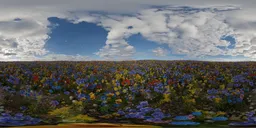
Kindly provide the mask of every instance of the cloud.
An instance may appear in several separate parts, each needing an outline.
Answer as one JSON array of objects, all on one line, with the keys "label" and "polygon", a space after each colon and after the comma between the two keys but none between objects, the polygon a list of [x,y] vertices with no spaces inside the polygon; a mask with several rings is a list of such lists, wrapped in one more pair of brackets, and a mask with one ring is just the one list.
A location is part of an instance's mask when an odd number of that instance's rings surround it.
[{"label": "cloud", "polygon": [[42,61],[90,61],[90,58],[87,56],[82,56],[78,54],[78,55],[73,56],[73,55],[57,54],[48,54],[39,58],[37,58],[37,60]]},{"label": "cloud", "polygon": [[[46,56],[49,52],[44,47],[48,39],[51,32],[49,26],[52,26],[47,19],[50,17],[56,17],[66,19],[73,23],[86,22],[94,23],[104,28],[109,32],[107,38],[106,45],[94,54],[106,59],[118,59],[123,58],[128,59],[132,59],[136,52],[136,47],[129,44],[127,40],[130,36],[139,33],[148,40],[154,41],[160,44],[167,44],[170,48],[173,54],[185,54],[195,57],[205,56],[228,55],[234,56],[243,55],[249,58],[256,58],[254,46],[256,35],[256,20],[254,16],[256,1],[252,0],[243,1],[237,0],[232,1],[233,5],[229,5],[230,1],[226,0],[195,0],[191,1],[179,0],[139,0],[141,1],[133,0],[126,1],[114,0],[93,0],[76,0],[72,1],[66,0],[46,0],[42,1],[36,0],[23,0],[22,2],[15,0],[5,0],[0,2],[0,59],[3,60],[14,58],[35,59],[39,56]],[[228,47],[230,42],[221,40],[221,36],[231,36],[235,38],[236,42],[234,49],[221,49],[218,47]]]},{"label": "cloud", "polygon": [[168,52],[169,53],[166,49],[159,47],[152,50],[152,52],[157,56],[167,56]]}]

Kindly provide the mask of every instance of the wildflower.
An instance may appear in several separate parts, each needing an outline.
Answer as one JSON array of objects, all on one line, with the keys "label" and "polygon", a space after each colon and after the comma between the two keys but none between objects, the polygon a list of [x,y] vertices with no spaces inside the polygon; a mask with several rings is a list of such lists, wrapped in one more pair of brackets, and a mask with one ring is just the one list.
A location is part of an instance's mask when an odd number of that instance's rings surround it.
[{"label": "wildflower", "polygon": [[122,103],[122,99],[118,99],[114,101],[117,103],[115,104],[121,104]]},{"label": "wildflower", "polygon": [[77,103],[77,100],[72,100],[72,103]]},{"label": "wildflower", "polygon": [[108,92],[107,97],[111,97],[115,95],[113,93],[109,93]]},{"label": "wildflower", "polygon": [[144,108],[140,108],[140,111],[146,113],[148,113],[152,111],[153,109],[154,108],[146,107]]},{"label": "wildflower", "polygon": [[124,88],[123,93],[127,93],[127,89],[125,89]]},{"label": "wildflower", "polygon": [[50,88],[49,93],[53,93],[53,89],[52,91]]},{"label": "wildflower", "polygon": [[96,98],[94,93],[91,92],[89,95],[90,95],[90,99],[93,100]]},{"label": "wildflower", "polygon": [[64,93],[65,95],[69,95],[71,93],[69,91],[65,91]]},{"label": "wildflower", "polygon": [[200,112],[193,112],[192,115],[195,116],[201,116],[203,114]]},{"label": "wildflower", "polygon": [[169,123],[172,125],[199,125],[201,123],[191,121],[187,121],[179,122],[174,121],[174,122]]},{"label": "wildflower", "polygon": [[118,92],[114,93],[118,96],[120,95],[120,92]]},{"label": "wildflower", "polygon": [[117,114],[118,113],[120,115],[125,115],[125,112],[121,110],[118,110]]},{"label": "wildflower", "polygon": [[114,91],[118,91],[119,89],[116,87],[114,87]]},{"label": "wildflower", "polygon": [[59,103],[57,100],[53,100],[55,101],[51,101],[51,105],[55,107],[60,104]]},{"label": "wildflower", "polygon": [[223,99],[219,98],[215,98],[215,102],[217,103],[221,103],[219,102]]},{"label": "wildflower", "polygon": [[189,120],[191,119],[187,116],[177,116],[173,119],[175,120],[186,121],[184,120]]},{"label": "wildflower", "polygon": [[215,113],[218,115],[225,115],[227,113],[225,112],[220,112],[222,111]]},{"label": "wildflower", "polygon": [[148,106],[148,104],[149,106],[148,101],[143,101],[139,103],[141,104],[140,105],[144,107],[144,106]]},{"label": "wildflower", "polygon": [[192,115],[188,115],[188,117],[190,120],[196,117]]},{"label": "wildflower", "polygon": [[212,120],[217,121],[225,121],[229,119],[226,117],[220,116],[222,117],[216,117],[212,118]]}]

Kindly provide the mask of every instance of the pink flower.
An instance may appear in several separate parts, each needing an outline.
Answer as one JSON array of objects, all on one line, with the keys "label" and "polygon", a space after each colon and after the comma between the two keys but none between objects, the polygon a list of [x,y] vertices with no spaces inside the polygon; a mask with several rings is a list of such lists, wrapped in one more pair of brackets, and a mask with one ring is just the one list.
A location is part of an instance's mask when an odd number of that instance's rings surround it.
[{"label": "pink flower", "polygon": [[188,114],[188,118],[191,119],[196,118],[194,116],[190,114],[189,116]]}]

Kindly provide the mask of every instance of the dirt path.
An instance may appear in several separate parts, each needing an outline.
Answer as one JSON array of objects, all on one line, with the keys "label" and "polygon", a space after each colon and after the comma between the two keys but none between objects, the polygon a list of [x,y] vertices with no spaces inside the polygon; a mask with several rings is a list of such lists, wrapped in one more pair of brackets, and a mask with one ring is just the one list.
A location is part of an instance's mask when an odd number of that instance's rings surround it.
[{"label": "dirt path", "polygon": [[143,125],[138,125],[122,124],[118,124],[102,123],[87,124],[85,123],[75,123],[73,124],[66,124],[54,125],[38,126],[32,126],[16,127],[12,127],[15,128],[52,128],[56,127],[61,128],[84,128],[82,127],[86,128],[85,127],[87,128],[88,127],[92,128],[105,127],[103,128],[110,127],[108,128],[113,127],[123,127],[121,128],[130,127],[134,127],[149,128],[161,128],[157,126]]}]

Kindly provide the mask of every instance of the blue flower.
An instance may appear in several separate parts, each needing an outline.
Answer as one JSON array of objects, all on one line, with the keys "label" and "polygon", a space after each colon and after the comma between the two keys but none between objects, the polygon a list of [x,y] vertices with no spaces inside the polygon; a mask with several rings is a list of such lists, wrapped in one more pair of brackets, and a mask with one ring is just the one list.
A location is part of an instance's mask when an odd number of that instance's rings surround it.
[{"label": "blue flower", "polygon": [[140,105],[144,107],[149,105],[148,102],[149,101],[143,101],[139,103],[141,104]]},{"label": "blue flower", "polygon": [[51,100],[51,105],[55,107],[55,106],[59,105],[59,102],[56,100],[52,101]]},{"label": "blue flower", "polygon": [[128,112],[133,113],[137,111],[134,109],[129,109]]},{"label": "blue flower", "polygon": [[201,123],[190,121],[176,122],[177,121],[169,123],[172,125],[199,125]]},{"label": "blue flower", "polygon": [[56,86],[55,89],[57,90],[61,90],[61,86]]},{"label": "blue flower", "polygon": [[190,120],[188,116],[177,116],[173,119],[176,120],[182,120],[180,121]]},{"label": "blue flower", "polygon": [[126,118],[135,118],[136,117],[136,113],[128,113],[130,114],[126,115]]},{"label": "blue flower", "polygon": [[157,108],[153,111],[156,112],[161,112],[161,109],[159,108]]},{"label": "blue flower", "polygon": [[146,113],[148,113],[152,111],[153,109],[154,108],[146,107],[145,108],[141,108],[140,111]]},{"label": "blue flower", "polygon": [[53,90],[51,89],[50,88],[49,93],[53,93]]},{"label": "blue flower", "polygon": [[254,83],[253,82],[249,82],[250,87],[251,86],[254,86]]},{"label": "blue flower", "polygon": [[135,116],[135,118],[142,119],[144,118],[144,113],[140,112],[137,112]]},{"label": "blue flower", "polygon": [[212,118],[212,120],[217,121],[227,121],[229,119],[226,117],[221,116],[223,117],[216,117]]},{"label": "blue flower", "polygon": [[155,118],[163,119],[165,117],[163,113],[161,112],[155,112],[151,115]]},{"label": "blue flower", "polygon": [[69,91],[65,91],[64,93],[65,95],[69,95],[71,93]]},{"label": "blue flower", "polygon": [[125,115],[125,112],[121,110],[118,110],[117,114],[118,113],[120,115]]},{"label": "blue flower", "polygon": [[193,112],[192,115],[197,116],[201,116],[203,114],[200,112]]},{"label": "blue flower", "polygon": [[10,117],[12,116],[8,113],[2,113],[1,115],[4,117]]}]

